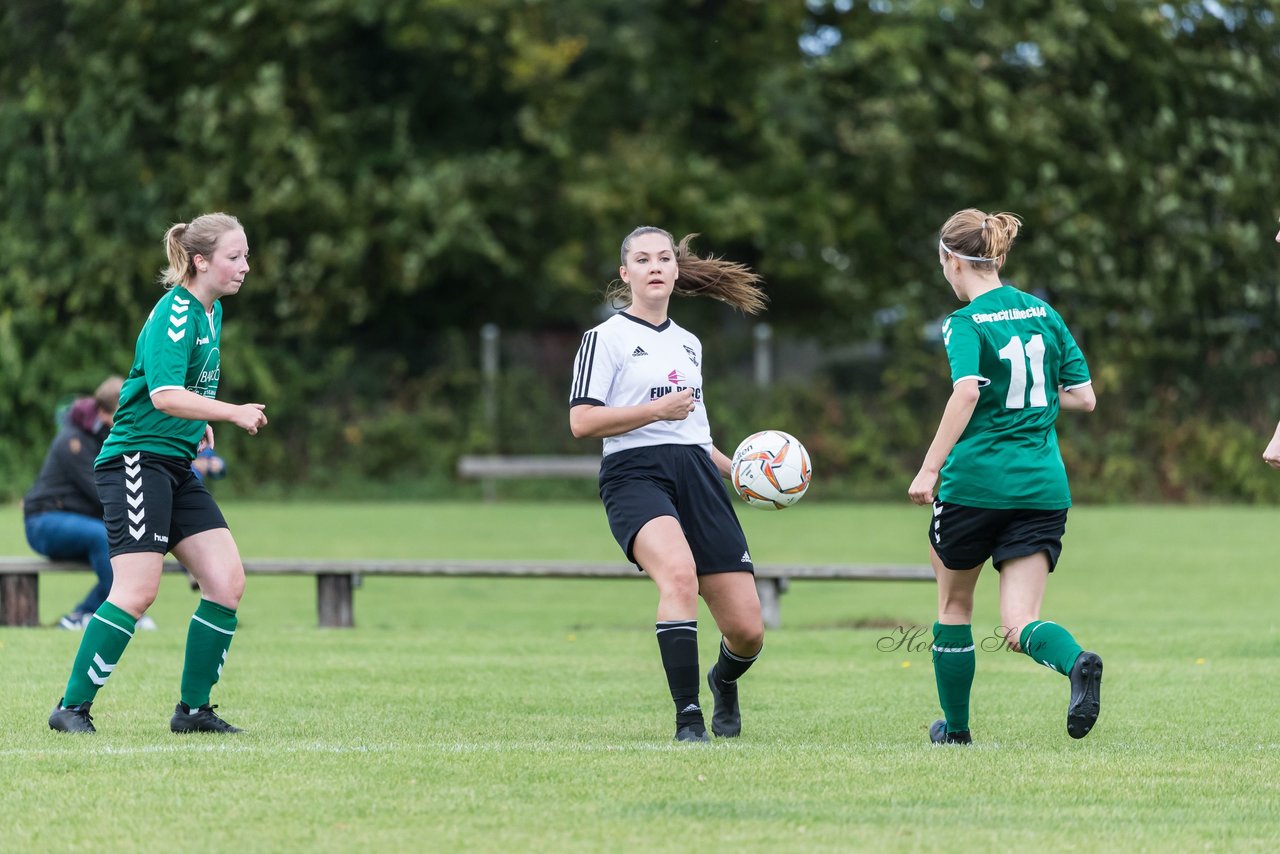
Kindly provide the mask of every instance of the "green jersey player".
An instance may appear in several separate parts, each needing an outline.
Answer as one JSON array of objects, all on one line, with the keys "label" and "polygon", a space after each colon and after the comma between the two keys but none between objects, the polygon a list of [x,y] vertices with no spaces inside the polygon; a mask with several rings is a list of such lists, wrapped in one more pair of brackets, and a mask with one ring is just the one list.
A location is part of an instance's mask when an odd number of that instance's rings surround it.
[{"label": "green jersey player", "polygon": [[166,552],[172,551],[199,583],[202,597],[189,626],[179,702],[169,723],[172,732],[239,732],[215,713],[208,697],[222,670],[237,622],[236,611],[244,589],[244,573],[238,548],[216,503],[189,465],[198,451],[215,443],[211,421],[227,421],[254,435],[267,421],[262,404],[233,405],[215,400],[220,372],[221,298],[239,292],[249,269],[247,237],[233,216],[215,212],[169,228],[164,238],[169,263],[162,280],[172,288],[155,304],[138,337],[133,364],[121,390],[114,425],[95,463],[95,484],[102,501],[114,579],[107,599],[88,622],[64,694],[49,717],[49,727],[59,731],[93,733],[89,706],[118,663],[140,617],[156,598]]},{"label": "green jersey player", "polygon": [[908,490],[912,502],[933,507],[929,528],[931,559],[938,582],[939,608],[932,649],[939,698],[945,717],[931,726],[930,737],[936,743],[969,743],[969,697],[976,663],[971,625],[975,584],[988,558],[1000,573],[1001,635],[1007,645],[1070,679],[1067,728],[1073,739],[1085,737],[1098,718],[1102,661],[1096,653],[1084,651],[1063,626],[1039,619],[1044,590],[1060,554],[1070,495],[1054,427],[1060,409],[1093,411],[1095,398],[1086,361],[1061,317],[1047,302],[1002,284],[998,273],[1022,223],[1015,215],[966,209],[953,215],[942,227],[938,251],[943,274],[965,307],[953,313],[943,325],[943,338],[951,369],[953,391],[925,460]]}]

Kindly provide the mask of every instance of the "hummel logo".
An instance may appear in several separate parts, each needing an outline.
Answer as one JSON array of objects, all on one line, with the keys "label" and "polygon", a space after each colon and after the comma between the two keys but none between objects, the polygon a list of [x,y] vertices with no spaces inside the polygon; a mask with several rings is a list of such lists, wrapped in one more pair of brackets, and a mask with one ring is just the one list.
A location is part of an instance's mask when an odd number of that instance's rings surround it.
[{"label": "hummel logo", "polygon": [[690,704],[683,708],[680,713],[682,714],[701,711],[700,707],[695,704]]},{"label": "hummel logo", "polygon": [[748,551],[744,551],[744,552],[739,562],[747,563],[751,563],[752,561]]},{"label": "hummel logo", "polygon": [[649,354],[641,347],[637,346],[631,355],[635,357],[645,356]]}]

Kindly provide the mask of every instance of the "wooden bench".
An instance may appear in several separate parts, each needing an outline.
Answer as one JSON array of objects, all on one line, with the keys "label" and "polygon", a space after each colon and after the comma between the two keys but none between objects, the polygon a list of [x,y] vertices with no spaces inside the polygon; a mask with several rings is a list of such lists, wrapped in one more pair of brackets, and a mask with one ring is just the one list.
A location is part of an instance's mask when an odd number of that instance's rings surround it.
[{"label": "wooden bench", "polygon": [[528,456],[480,455],[468,455],[459,458],[457,468],[458,477],[474,479],[512,479],[566,477],[573,478],[587,477],[598,478],[601,460],[600,455],[532,455]]},{"label": "wooden bench", "polygon": [[457,464],[457,473],[460,478],[480,480],[483,500],[492,502],[497,496],[496,480],[543,478],[597,479],[602,456],[598,455],[469,455],[460,457]]},{"label": "wooden bench", "polygon": [[[244,561],[246,575],[311,575],[317,579],[317,609],[320,628],[349,628],[354,626],[353,591],[356,577],[368,575],[453,577],[554,578],[645,578],[631,564],[558,561],[249,559]],[[766,626],[774,629],[780,625],[780,596],[795,579],[914,581],[934,580],[931,568],[923,565],[778,565],[756,568],[756,582]],[[50,561],[34,557],[0,557],[0,626],[38,626],[38,581],[40,574],[51,572],[89,572],[88,564]],[[166,570],[181,570],[175,561],[166,561]]]}]

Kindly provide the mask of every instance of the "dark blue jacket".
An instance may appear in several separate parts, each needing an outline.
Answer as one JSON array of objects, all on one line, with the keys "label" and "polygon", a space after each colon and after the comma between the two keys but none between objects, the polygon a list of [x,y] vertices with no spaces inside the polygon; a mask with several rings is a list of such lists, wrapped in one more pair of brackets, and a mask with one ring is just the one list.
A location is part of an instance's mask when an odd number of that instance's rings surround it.
[{"label": "dark blue jacket", "polygon": [[97,407],[93,399],[87,398],[75,402],[68,411],[61,430],[52,442],[35,483],[23,500],[24,516],[55,511],[76,513],[102,519],[103,508],[96,489],[93,464],[110,429],[98,420]]}]

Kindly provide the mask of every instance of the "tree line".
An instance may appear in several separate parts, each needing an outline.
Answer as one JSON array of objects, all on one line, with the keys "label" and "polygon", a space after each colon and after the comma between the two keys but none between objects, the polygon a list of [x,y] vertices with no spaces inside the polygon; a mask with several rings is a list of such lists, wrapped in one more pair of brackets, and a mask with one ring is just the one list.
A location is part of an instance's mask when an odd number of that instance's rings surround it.
[{"label": "tree line", "polygon": [[[1099,417],[1063,430],[1079,488],[1096,498],[1280,498],[1256,461],[1280,407],[1274,381],[1280,337],[1280,250],[1270,242],[1280,208],[1268,179],[1280,172],[1280,50],[1273,3],[977,0],[740,0],[386,0],[180,0],[174,3],[11,0],[0,14],[0,260],[0,494],[19,495],[40,463],[58,400],[128,366],[138,326],[159,294],[160,238],[168,224],[211,210],[233,211],[247,226],[254,270],[244,291],[226,306],[224,393],[270,404],[272,437],[224,439],[253,481],[291,491],[338,481],[447,478],[449,454],[471,449],[547,451],[574,447],[566,434],[491,429],[479,415],[476,331],[486,321],[567,342],[596,320],[622,236],[639,223],[701,234],[694,247],[751,263],[768,279],[774,328],[833,352],[812,381],[765,396],[732,393],[728,421],[802,418],[833,464],[832,483],[892,484],[922,451],[947,384],[945,359],[922,330],[955,307],[936,266],[936,229],[950,212],[969,205],[1019,213],[1027,224],[1006,269],[1010,282],[1046,293],[1077,331],[1097,377]],[[563,420],[563,375],[504,373],[512,406]],[[718,305],[678,304],[679,318],[731,359],[745,327]],[[873,346],[875,359],[840,359],[852,344]],[[438,439],[430,454],[408,437]],[[321,474],[336,455],[341,475]]]}]

